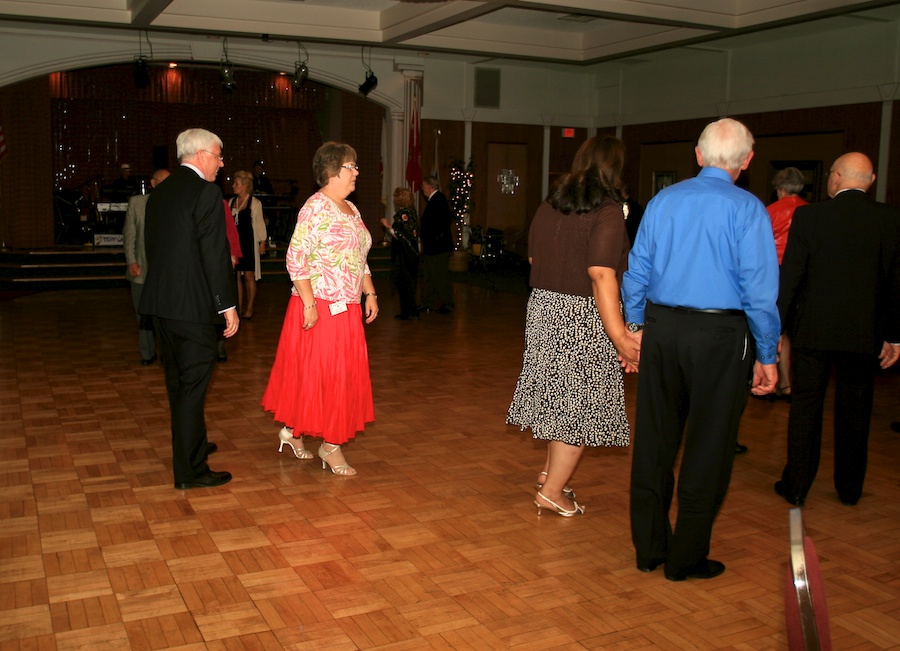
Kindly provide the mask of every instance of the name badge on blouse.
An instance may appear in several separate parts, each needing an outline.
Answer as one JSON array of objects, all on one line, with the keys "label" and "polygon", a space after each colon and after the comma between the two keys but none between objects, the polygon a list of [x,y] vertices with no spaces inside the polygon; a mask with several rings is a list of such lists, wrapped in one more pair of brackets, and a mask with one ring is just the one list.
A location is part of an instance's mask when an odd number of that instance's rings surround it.
[{"label": "name badge on blouse", "polygon": [[347,311],[347,306],[345,302],[333,302],[329,307],[331,315],[334,316]]}]

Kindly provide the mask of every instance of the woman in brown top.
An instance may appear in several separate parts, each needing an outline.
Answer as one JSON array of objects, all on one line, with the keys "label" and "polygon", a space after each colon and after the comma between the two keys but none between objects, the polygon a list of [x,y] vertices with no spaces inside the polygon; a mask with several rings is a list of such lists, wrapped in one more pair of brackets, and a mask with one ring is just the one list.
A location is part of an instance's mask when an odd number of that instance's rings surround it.
[{"label": "woman in brown top", "polygon": [[534,502],[539,514],[545,508],[567,518],[584,512],[567,484],[586,446],[628,446],[631,434],[625,411],[623,371],[637,371],[640,343],[626,328],[622,314],[619,284],[626,267],[629,244],[619,192],[621,172],[624,164],[624,143],[613,137],[588,138],[576,154],[571,171],[560,179],[534,217],[529,234],[530,283],[533,289],[527,308],[523,365],[506,422],[531,429],[535,438],[549,441],[547,458],[538,478],[538,490]]}]

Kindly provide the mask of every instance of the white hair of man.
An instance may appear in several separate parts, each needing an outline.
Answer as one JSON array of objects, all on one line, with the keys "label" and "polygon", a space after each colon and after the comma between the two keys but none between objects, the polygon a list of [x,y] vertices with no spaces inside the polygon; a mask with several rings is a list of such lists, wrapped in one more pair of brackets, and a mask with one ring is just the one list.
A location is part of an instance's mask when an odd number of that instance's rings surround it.
[{"label": "white hair of man", "polygon": [[195,157],[200,150],[208,150],[212,147],[217,145],[221,150],[223,144],[222,140],[215,134],[207,130],[198,128],[194,128],[183,131],[176,137],[176,150],[178,159],[181,161]]},{"label": "white hair of man", "polygon": [[698,141],[697,146],[703,158],[704,166],[716,167],[731,172],[735,172],[741,169],[753,148],[754,142],[753,136],[744,124],[731,118],[723,118],[715,122],[710,123],[702,132]]}]

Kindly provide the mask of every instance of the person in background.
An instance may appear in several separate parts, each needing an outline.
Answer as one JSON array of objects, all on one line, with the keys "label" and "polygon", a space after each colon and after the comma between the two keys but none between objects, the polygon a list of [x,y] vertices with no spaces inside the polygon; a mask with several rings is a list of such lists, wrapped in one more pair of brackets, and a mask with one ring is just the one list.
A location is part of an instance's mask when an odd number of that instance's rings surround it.
[{"label": "person in background", "polygon": [[[236,266],[242,255],[239,236],[233,215],[227,201],[223,199],[225,215],[226,233],[230,253],[232,268]],[[217,326],[217,362],[226,362],[228,359],[225,347],[224,326]]]},{"label": "person in background", "polygon": [[449,255],[452,249],[452,216],[448,200],[440,190],[438,179],[432,176],[426,176],[422,183],[422,192],[427,200],[421,219],[420,232],[422,243],[422,259],[424,282],[422,310],[428,312],[439,302],[438,313],[451,313],[455,307],[449,274]]},{"label": "person in background", "polygon": [[[123,229],[123,243],[126,262],[126,277],[130,282],[132,299],[136,314],[139,334],[139,347],[142,365],[151,365],[157,360],[155,334],[151,318],[138,312],[147,269],[147,262],[144,239],[145,213],[149,194],[133,196],[129,199]],[[169,176],[169,170],[161,169],[153,173],[150,182],[151,190]]]},{"label": "person in background", "polygon": [[418,230],[418,217],[413,204],[413,195],[408,188],[399,187],[394,190],[393,197],[394,206],[396,211],[391,222],[385,216],[381,221],[391,239],[392,279],[397,290],[400,303],[400,313],[394,317],[401,320],[411,320],[418,319],[418,312],[416,300],[416,292],[418,281],[419,251]]},{"label": "person in background", "polygon": [[624,183],[621,190],[624,203],[624,208],[626,223],[626,228],[629,238],[630,245],[633,245],[641,221],[644,213],[644,208],[635,200],[630,196],[630,187]]},{"label": "person in background", "polygon": [[538,478],[534,502],[539,516],[544,508],[566,518],[584,513],[568,483],[586,447],[629,445],[630,431],[625,409],[622,362],[627,370],[637,371],[639,359],[639,339],[627,331],[621,309],[619,281],[625,269],[629,245],[618,187],[624,162],[625,146],[619,139],[596,136],[585,141],[576,154],[570,172],[561,179],[536,213],[529,231],[530,284],[533,288],[527,306],[523,363],[506,421],[532,430],[534,438],[548,441],[547,457]]},{"label": "person in background", "polygon": [[330,468],[333,474],[346,476],[358,474],[344,458],[342,447],[375,418],[363,321],[371,324],[379,314],[377,298],[366,258],[373,240],[357,209],[347,198],[355,189],[359,171],[355,149],[346,144],[326,141],[314,155],[313,168],[320,190],[310,197],[299,212],[295,229],[286,252],[286,265],[293,285],[270,377],[261,402],[263,408],[285,425],[279,433],[279,453],[287,444],[298,459],[311,459],[314,455],[303,446],[302,434],[323,439],[317,453],[324,468]]},{"label": "person in background", "polygon": [[216,450],[215,444],[208,442],[204,411],[206,393],[216,362],[216,325],[225,319],[224,337],[235,336],[239,327],[236,290],[226,236],[223,196],[214,180],[223,163],[221,138],[204,129],[189,129],[177,135],[176,146],[181,166],[152,192],[147,204],[145,231],[148,272],[138,312],[154,316],[154,324],[159,334],[171,414],[174,486],[178,489],[219,486],[231,480],[231,473],[211,471],[207,457]]},{"label": "person in background", "polygon": [[793,373],[792,400],[788,423],[787,460],[780,480],[775,483],[774,491],[792,505],[803,505],[816,475],[820,458],[823,412],[826,392],[834,371],[834,485],[841,503],[855,506],[862,496],[867,464],[867,447],[877,369],[891,367],[900,356],[900,210],[875,201],[866,194],[876,179],[870,159],[860,152],[851,152],[839,157],[831,166],[826,184],[831,200],[800,207],[795,211],[781,267],[781,281],[778,305],[785,327],[793,345]]},{"label": "person in background", "polygon": [[[806,182],[802,172],[795,167],[786,167],[778,172],[772,180],[772,184],[776,192],[777,200],[767,207],[773,230],[779,267],[782,263],[795,208],[809,204],[799,194],[803,191]],[[791,378],[791,348],[790,339],[782,333],[778,363],[779,383],[776,392],[770,395],[775,398],[790,400]]]},{"label": "person in background", "polygon": [[274,195],[274,190],[271,181],[264,170],[264,160],[258,160],[253,163],[252,184],[252,193],[258,195]]},{"label": "person in background", "polygon": [[107,193],[113,201],[125,202],[130,197],[136,193],[138,188],[136,180],[132,177],[132,166],[128,163],[122,163],[120,166],[120,176],[111,183]]},{"label": "person in background", "polygon": [[252,318],[257,290],[257,283],[261,278],[261,256],[265,251],[267,237],[262,204],[256,197],[252,196],[253,178],[249,172],[241,170],[234,174],[232,186],[235,196],[231,199],[229,206],[234,217],[240,240],[240,246],[243,256],[235,267],[237,273],[238,303],[242,318],[248,320]]},{"label": "person in background", "polygon": [[[747,399],[748,385],[755,394],[771,393],[777,382],[776,357],[780,322],[776,305],[778,293],[778,267],[770,224],[763,203],[734,183],[753,158],[753,136],[746,127],[736,120],[725,118],[706,126],[694,151],[701,170],[697,176],[663,189],[649,202],[628,261],[622,286],[629,329],[640,330],[642,338],[631,483],[631,527],[638,571],[651,572],[664,563],[667,580],[710,579],[725,571],[725,564],[708,558],[712,527],[730,482],[739,425]],[[678,512],[674,528],[669,513],[675,485],[674,466],[683,443],[677,488]]]}]

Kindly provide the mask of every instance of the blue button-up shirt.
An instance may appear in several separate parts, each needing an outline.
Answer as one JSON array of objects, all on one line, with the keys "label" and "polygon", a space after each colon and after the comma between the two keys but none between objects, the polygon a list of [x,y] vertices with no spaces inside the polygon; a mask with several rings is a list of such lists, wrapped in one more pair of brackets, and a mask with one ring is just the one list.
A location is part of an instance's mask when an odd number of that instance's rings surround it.
[{"label": "blue button-up shirt", "polygon": [[780,324],[776,303],[778,294],[779,272],[771,224],[764,206],[755,196],[735,186],[727,171],[707,166],[694,178],[678,183],[663,190],[649,202],[629,257],[629,269],[623,276],[622,290],[627,322],[643,324],[646,300],[661,305],[705,309],[731,309],[744,311],[757,346],[757,360],[764,364],[775,363]]}]

